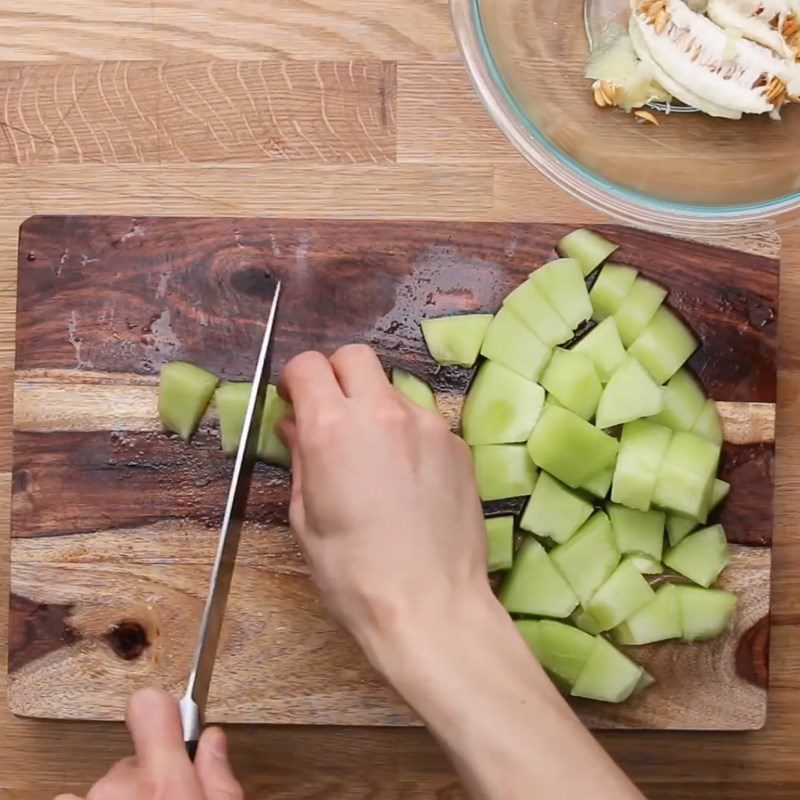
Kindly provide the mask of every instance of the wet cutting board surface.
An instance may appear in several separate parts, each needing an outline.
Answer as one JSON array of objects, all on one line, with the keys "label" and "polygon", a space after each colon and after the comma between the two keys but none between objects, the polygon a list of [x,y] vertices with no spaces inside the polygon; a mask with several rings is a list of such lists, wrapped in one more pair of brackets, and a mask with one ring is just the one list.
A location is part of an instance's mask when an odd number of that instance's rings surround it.
[{"label": "wet cutting board surface", "polygon": [[[180,691],[192,652],[230,472],[212,415],[189,446],[160,432],[155,408],[159,365],[178,358],[193,361],[233,380],[251,376],[271,289],[266,273],[287,282],[276,347],[275,374],[290,356],[310,347],[329,351],[346,342],[367,341],[377,348],[387,365],[402,365],[430,379],[454,419],[470,374],[467,370],[437,370],[425,351],[417,325],[421,318],[466,310],[495,310],[504,295],[545,259],[568,226],[470,223],[37,217],[24,224],[20,237],[15,396],[9,699],[15,713],[34,716],[113,719],[121,717],[126,696],[136,686],[155,683]],[[580,714],[596,727],[743,729],[762,726],[766,705],[776,354],[778,263],[768,245],[760,256],[609,227],[608,232],[622,246],[617,257],[671,288],[670,299],[706,344],[691,362],[727,420],[722,475],[734,488],[719,513],[733,546],[733,560],[722,581],[741,597],[733,631],[715,642],[691,647],[675,643],[639,648],[633,653],[659,680],[643,697],[621,707],[580,704]],[[326,617],[286,524],[288,479],[280,470],[259,465],[210,701],[210,718],[234,722],[401,725],[415,722],[404,703],[375,676],[352,642]]]}]

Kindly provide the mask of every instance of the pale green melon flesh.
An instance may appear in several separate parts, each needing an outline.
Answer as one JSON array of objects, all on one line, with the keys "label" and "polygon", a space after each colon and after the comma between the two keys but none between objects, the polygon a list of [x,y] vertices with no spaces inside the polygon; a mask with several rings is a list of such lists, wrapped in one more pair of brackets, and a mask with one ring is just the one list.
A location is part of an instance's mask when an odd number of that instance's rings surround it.
[{"label": "pale green melon flesh", "polygon": [[[670,545],[675,546],[700,525],[699,520],[672,512],[668,514],[666,526]],[[715,509],[727,496],[730,490],[730,484],[717,478],[712,487],[709,512]]]},{"label": "pale green melon flesh", "polygon": [[735,594],[719,589],[702,588],[686,585],[676,585],[682,619],[682,637],[686,642],[705,641],[710,640],[722,633],[730,626],[737,603]]},{"label": "pale green melon flesh", "polygon": [[613,628],[626,620],[652,600],[654,593],[650,586],[639,571],[628,561],[624,560],[594,594],[584,607],[605,630]]},{"label": "pale green melon flesh", "polygon": [[558,543],[563,543],[570,539],[592,513],[593,506],[579,494],[545,472],[541,472],[520,521],[520,527],[539,536],[549,538]]},{"label": "pale green melon flesh", "polygon": [[667,450],[671,436],[670,430],[647,420],[638,420],[624,425],[620,442],[620,447],[613,479],[611,497],[612,501],[643,511],[649,510],[662,459]]},{"label": "pale green melon flesh", "polygon": [[469,314],[422,320],[421,325],[424,338],[429,351],[434,360],[443,365],[453,365],[470,367],[475,364],[487,329],[493,318],[492,314]]},{"label": "pale green melon flesh", "polygon": [[667,308],[661,306],[645,328],[629,348],[629,353],[638,359],[658,383],[664,383],[674,375],[698,347],[698,342],[681,320]]},{"label": "pale green melon flesh", "polygon": [[618,249],[619,245],[614,244],[592,230],[586,229],[576,229],[561,239],[557,246],[557,250],[562,256],[578,260],[584,276],[588,275]]},{"label": "pale green melon flesh", "polygon": [[252,387],[252,383],[236,382],[223,382],[215,392],[214,399],[219,419],[222,449],[226,455],[234,455],[238,450]]},{"label": "pale green melon flesh", "polygon": [[573,346],[572,352],[578,353],[589,358],[594,366],[601,383],[606,383],[625,359],[625,350],[620,339],[613,317],[608,317],[601,322]]},{"label": "pale green melon flesh", "polygon": [[592,320],[599,322],[615,314],[630,291],[636,279],[638,272],[635,268],[610,262],[601,270],[590,292],[590,298],[593,308]]},{"label": "pale green melon flesh", "polygon": [[417,405],[423,408],[438,412],[435,396],[430,386],[422,379],[400,368],[392,368],[392,385],[407,398]]},{"label": "pale green melon flesh", "polygon": [[534,623],[539,627],[534,636],[526,635],[523,627],[521,631],[532,652],[544,669],[560,684],[570,689],[579,676],[594,646],[594,637],[570,625],[552,620],[542,620]]},{"label": "pale green melon flesh", "polygon": [[577,488],[612,462],[619,448],[618,441],[570,411],[556,406],[550,406],[544,410],[528,441],[528,448],[534,463],[572,488]]},{"label": "pale green melon flesh", "polygon": [[291,464],[291,453],[279,436],[276,427],[281,420],[293,414],[292,406],[278,395],[276,387],[272,384],[268,385],[259,433],[257,452],[258,457],[267,463],[288,468]]},{"label": "pale green melon flesh", "polygon": [[487,538],[488,572],[510,569],[513,562],[513,545],[514,535],[513,531],[514,521],[513,515],[485,518]]},{"label": "pale green melon flesh", "polygon": [[612,636],[617,644],[626,645],[641,645],[682,637],[681,611],[678,591],[674,585],[668,583],[663,585],[656,591],[655,596],[649,603],[612,630]]},{"label": "pale green melon flesh", "polygon": [[606,497],[609,491],[613,479],[615,463],[612,463],[599,472],[592,476],[583,483],[580,488],[589,493],[595,497],[602,499]]},{"label": "pale green melon flesh", "polygon": [[504,301],[504,307],[508,307],[543,343],[549,347],[566,342],[572,337],[572,331],[553,307],[533,280],[529,278],[506,297]]},{"label": "pale green melon flesh", "polygon": [[729,550],[725,533],[721,525],[714,525],[700,530],[685,537],[679,544],[668,550],[664,557],[665,565],[703,587],[708,587],[712,585],[729,562]]},{"label": "pale green melon flesh", "polygon": [[691,431],[703,437],[720,446],[723,442],[724,434],[723,424],[714,400],[709,398],[706,402],[698,417],[694,423]]},{"label": "pale green melon flesh", "polygon": [[462,413],[462,436],[469,445],[516,443],[526,441],[537,422],[543,406],[545,393],[541,386],[524,378],[506,367],[491,361],[486,361],[480,367],[465,400]]},{"label": "pale green melon flesh", "polygon": [[566,579],[581,601],[586,602],[612,573],[620,561],[620,554],[615,544],[609,521],[604,512],[595,512],[579,530],[566,543],[558,545],[550,553],[553,562]]},{"label": "pale green melon flesh", "polygon": [[646,327],[666,298],[667,292],[664,288],[638,275],[614,316],[622,342],[626,347],[630,346]]},{"label": "pale green melon flesh", "polygon": [[596,425],[601,428],[607,428],[656,414],[663,409],[664,393],[635,358],[627,357],[611,377],[604,389],[597,408]]},{"label": "pale green melon flesh", "polygon": [[517,317],[509,308],[504,307],[497,314],[487,329],[481,349],[481,355],[511,369],[531,381],[536,381],[550,358],[551,350],[525,325]]},{"label": "pale green melon flesh", "polygon": [[160,373],[158,404],[159,417],[164,428],[177,434],[187,442],[192,437],[210,401],[218,382],[216,375],[186,362],[173,362],[162,367]]},{"label": "pale green melon flesh", "polygon": [[509,445],[480,445],[472,448],[473,462],[479,496],[483,501],[491,501],[532,494],[535,484],[537,471],[529,456],[526,446],[521,444]]},{"label": "pale green melon flesh", "polygon": [[603,626],[592,617],[585,609],[579,606],[570,618],[578,628],[594,636],[603,632]]},{"label": "pale green melon flesh", "polygon": [[555,397],[560,404],[584,419],[590,419],[594,415],[603,390],[599,378],[592,362],[588,357],[571,350],[557,348],[553,350],[551,359],[541,378],[541,382],[544,388]]},{"label": "pale green melon flesh", "polygon": [[530,537],[520,548],[516,555],[514,562],[499,591],[499,599],[508,612],[566,619],[579,603],[577,598],[542,546]]},{"label": "pale green melon flesh", "polygon": [[531,278],[570,329],[574,330],[584,321],[591,317],[592,308],[579,262],[573,259],[565,258],[544,265],[531,274]]},{"label": "pale green melon flesh", "polygon": [[618,650],[602,636],[596,636],[594,646],[584,666],[571,691],[573,696],[615,703],[625,702],[639,686],[644,670]]},{"label": "pale green melon flesh", "polygon": [[613,503],[608,503],[607,510],[618,549],[624,554],[642,554],[650,556],[657,561],[661,560],[663,547],[665,523],[665,513],[654,509],[644,512]]},{"label": "pale green melon flesh", "polygon": [[665,570],[663,564],[658,560],[648,555],[636,553],[625,557],[642,575],[656,575],[663,574]]},{"label": "pale green melon flesh", "polygon": [[664,407],[660,413],[653,417],[653,421],[666,426],[674,430],[691,430],[706,405],[706,397],[704,391],[692,374],[687,369],[681,369],[670,379],[665,388]]}]

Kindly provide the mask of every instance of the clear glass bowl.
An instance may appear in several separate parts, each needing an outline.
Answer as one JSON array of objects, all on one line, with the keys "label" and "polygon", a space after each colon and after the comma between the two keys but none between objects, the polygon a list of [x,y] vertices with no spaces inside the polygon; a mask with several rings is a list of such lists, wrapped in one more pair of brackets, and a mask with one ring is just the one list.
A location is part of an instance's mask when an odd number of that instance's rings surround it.
[{"label": "clear glass bowl", "polygon": [[735,121],[716,119],[696,112],[659,115],[659,128],[617,110],[596,107],[584,71],[589,49],[589,37],[615,16],[624,21],[629,3],[623,0],[549,0],[450,0],[456,37],[477,92],[499,128],[524,157],[557,184],[590,205],[631,224],[679,234],[728,235],[763,230],[800,221],[800,106],[787,107],[780,122],[761,116]]}]

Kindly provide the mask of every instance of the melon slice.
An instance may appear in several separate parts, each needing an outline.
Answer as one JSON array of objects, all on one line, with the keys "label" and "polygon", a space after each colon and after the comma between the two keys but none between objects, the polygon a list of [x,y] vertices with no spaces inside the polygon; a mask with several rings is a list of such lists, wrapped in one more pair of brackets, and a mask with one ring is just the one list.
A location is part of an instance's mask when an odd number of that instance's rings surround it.
[{"label": "melon slice", "polygon": [[596,423],[599,428],[608,428],[659,413],[664,407],[664,391],[656,384],[648,373],[636,359],[627,357],[613,374],[604,389],[597,408]]},{"label": "melon slice", "polygon": [[231,382],[223,381],[215,392],[214,399],[219,419],[222,451],[227,455],[235,455],[238,450],[248,405],[252,389],[252,383],[246,382]]},{"label": "melon slice", "polygon": [[531,274],[531,278],[570,329],[574,330],[583,322],[591,317],[592,308],[579,262],[573,259],[565,258],[544,265]]},{"label": "melon slice", "polygon": [[674,585],[667,583],[660,587],[651,601],[612,631],[612,637],[617,644],[626,645],[642,645],[681,637],[683,633],[679,593]]},{"label": "melon slice", "polygon": [[623,427],[612,487],[611,496],[612,501],[643,511],[649,510],[656,485],[662,459],[667,450],[672,435],[669,429],[647,420],[638,420],[625,424]]},{"label": "melon slice", "polygon": [[724,530],[721,525],[715,525],[690,534],[674,547],[668,550],[664,558],[665,565],[703,587],[708,587],[712,585],[729,562],[729,550]]},{"label": "melon slice", "polygon": [[480,445],[472,448],[473,462],[479,496],[484,501],[491,501],[527,495],[533,491],[536,479],[537,471],[529,456],[526,446],[521,444],[512,444],[508,445]]},{"label": "melon slice", "polygon": [[692,432],[702,436],[717,445],[723,444],[724,435],[723,424],[715,403],[710,397],[706,402],[698,417],[691,428]]},{"label": "melon slice", "polygon": [[585,605],[587,612],[606,630],[613,628],[626,620],[650,602],[653,598],[654,592],[642,575],[628,560],[623,560],[616,569]]},{"label": "melon slice", "polygon": [[422,379],[400,368],[392,368],[392,385],[407,398],[417,405],[423,408],[438,412],[435,396],[430,386]]},{"label": "melon slice", "polygon": [[686,585],[676,585],[681,615],[683,639],[688,642],[707,641],[723,633],[730,626],[737,603],[737,597],[729,592],[718,589],[703,588]]},{"label": "melon slice", "polygon": [[552,620],[537,621],[523,620],[516,623],[518,629],[542,667],[561,685],[571,688],[579,676],[595,644],[594,637],[570,625]]},{"label": "melon slice", "polygon": [[549,347],[566,342],[572,337],[572,331],[553,307],[533,280],[529,278],[504,299],[504,307],[508,307],[545,345]]},{"label": "melon slice", "polygon": [[619,246],[609,241],[595,232],[588,229],[577,229],[568,234],[560,240],[556,248],[561,255],[567,258],[575,259],[580,265],[584,276],[588,275],[615,252]]},{"label": "melon slice", "polygon": [[283,467],[288,469],[291,464],[291,453],[277,433],[277,427],[281,420],[293,414],[292,406],[280,397],[275,386],[268,384],[259,432],[257,451],[258,457],[267,463]]},{"label": "melon slice", "polygon": [[488,572],[510,569],[513,563],[514,523],[512,515],[485,518],[487,540]]},{"label": "melon slice", "polygon": [[589,358],[594,366],[601,383],[606,384],[613,374],[625,359],[625,350],[621,340],[613,317],[608,317],[601,322],[572,347],[572,352],[578,353]]},{"label": "melon slice", "polygon": [[421,321],[421,329],[430,354],[437,363],[448,366],[452,365],[470,367],[475,364],[486,332],[493,318],[492,314],[466,314],[425,320]]},{"label": "melon slice", "polygon": [[625,557],[642,575],[657,575],[661,574],[665,571],[662,563],[658,560],[648,555],[636,553]]},{"label": "melon slice", "polygon": [[626,347],[631,345],[646,327],[664,301],[667,295],[666,289],[638,275],[614,316],[621,340]]},{"label": "melon slice", "polygon": [[599,322],[610,316],[615,314],[630,291],[639,272],[633,267],[609,262],[601,270],[590,292],[590,298],[593,308],[592,319]]},{"label": "melon slice", "polygon": [[633,509],[614,503],[608,503],[607,508],[608,514],[615,537],[617,547],[622,554],[644,554],[659,562],[662,556],[665,525],[665,513],[654,509],[646,512]]},{"label": "melon slice", "polygon": [[629,349],[629,353],[640,361],[658,383],[662,383],[670,379],[698,347],[698,341],[683,323],[668,309],[662,306]]},{"label": "melon slice", "polygon": [[594,642],[594,646],[586,662],[571,691],[573,696],[615,703],[625,702],[639,686],[644,670],[618,650],[602,636],[596,636]]},{"label": "melon slice", "polygon": [[541,472],[520,521],[521,528],[542,537],[546,537],[558,543],[563,543],[571,538],[592,513],[594,506],[579,494],[545,472]]},{"label": "melon slice", "polygon": [[541,379],[542,386],[557,399],[560,405],[572,411],[584,419],[589,419],[594,416],[603,389],[592,361],[586,356],[571,350],[556,348]]},{"label": "melon slice", "polygon": [[690,430],[696,423],[706,404],[706,397],[704,391],[692,374],[687,369],[679,369],[666,385],[664,397],[664,408],[660,413],[653,417],[653,421],[676,430]]},{"label": "melon slice", "polygon": [[217,376],[194,365],[184,362],[173,362],[162,367],[160,373],[158,404],[159,418],[164,428],[179,435],[183,440],[188,442],[196,430],[218,383]]},{"label": "melon slice", "polygon": [[550,358],[551,351],[508,307],[503,307],[494,318],[486,331],[481,350],[481,355],[513,370],[529,380],[536,381]]},{"label": "melon slice", "polygon": [[610,464],[602,470],[589,478],[582,484],[580,488],[597,498],[604,499],[607,495],[611,486],[613,478],[615,466],[615,462]]}]

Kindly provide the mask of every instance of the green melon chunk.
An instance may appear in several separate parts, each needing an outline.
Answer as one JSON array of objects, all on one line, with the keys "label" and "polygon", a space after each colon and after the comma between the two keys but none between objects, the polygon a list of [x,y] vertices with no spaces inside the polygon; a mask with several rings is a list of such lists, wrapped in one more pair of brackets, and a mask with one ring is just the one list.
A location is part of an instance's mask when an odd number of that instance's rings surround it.
[{"label": "green melon chunk", "polygon": [[559,618],[567,618],[579,603],[577,598],[542,546],[530,537],[522,545],[516,555],[513,566],[507,575],[499,591],[499,598],[504,607],[511,613],[516,613]]},{"label": "green melon chunk", "polygon": [[293,414],[292,406],[280,397],[275,386],[270,384],[267,388],[264,407],[260,426],[257,453],[258,457],[267,463],[288,468],[291,464],[291,453],[277,433],[277,425],[284,418]]},{"label": "green melon chunk", "polygon": [[541,472],[520,521],[520,528],[540,536],[549,538],[561,544],[571,538],[592,513],[594,507],[579,494],[545,472]]},{"label": "green melon chunk", "polygon": [[674,585],[668,583],[663,585],[655,592],[655,596],[649,603],[612,630],[612,637],[617,644],[626,645],[641,645],[682,637],[681,611],[678,591]]},{"label": "green melon chunk", "polygon": [[678,431],[672,437],[659,469],[658,477],[653,495],[653,502],[663,508],[703,521],[707,515],[719,460],[720,448],[707,440],[690,432]]},{"label": "green melon chunk", "polygon": [[586,229],[577,229],[568,234],[560,240],[556,248],[562,256],[578,260],[584,276],[588,275],[618,249],[619,245],[614,244],[592,230]]},{"label": "green melon chunk", "polygon": [[603,632],[603,626],[598,622],[583,608],[579,606],[570,618],[578,628],[593,636]]},{"label": "green melon chunk", "polygon": [[588,492],[595,497],[602,499],[606,497],[610,489],[614,474],[615,462],[613,462],[602,470],[594,475],[582,484],[580,488]]},{"label": "green melon chunk", "polygon": [[534,634],[530,633],[530,621],[519,621],[517,626],[534,655],[545,670],[561,685],[571,688],[580,674],[594,646],[594,637],[570,625],[552,620],[541,620],[533,623],[538,627]]},{"label": "green melon chunk", "polygon": [[506,367],[491,361],[485,361],[479,369],[465,400],[462,413],[462,435],[469,445],[516,443],[526,441],[538,420],[544,403],[545,393],[541,386],[524,378]]},{"label": "green melon chunk", "polygon": [[510,445],[485,445],[477,446],[472,449],[473,461],[479,496],[483,501],[491,501],[532,494],[534,487],[537,471],[529,456],[526,446],[521,444]]},{"label": "green melon chunk", "polygon": [[654,592],[642,575],[629,561],[623,560],[612,574],[585,605],[586,609],[597,622],[606,630],[615,627],[629,618],[653,599]]},{"label": "green melon chunk", "polygon": [[669,429],[646,420],[638,420],[623,425],[618,456],[612,486],[611,499],[615,502],[643,511],[649,510],[662,459],[667,449],[672,434]]},{"label": "green melon chunk", "polygon": [[661,387],[657,385],[636,359],[627,357],[611,377],[604,389],[597,408],[596,425],[602,429],[656,414],[663,408],[664,399]]},{"label": "green melon chunk", "polygon": [[564,258],[544,265],[531,274],[531,278],[570,329],[574,330],[583,322],[591,317],[592,308],[580,265],[575,259]]},{"label": "green melon chunk", "polygon": [[475,364],[486,332],[493,318],[492,314],[469,314],[422,320],[421,326],[425,342],[432,357],[440,364],[470,367]]},{"label": "green melon chunk", "polygon": [[557,348],[553,350],[551,359],[541,378],[541,382],[545,389],[552,394],[561,405],[584,419],[590,419],[594,415],[603,390],[596,371],[591,360],[587,357],[571,350]]},{"label": "green melon chunk", "polygon": [[550,358],[550,349],[525,325],[520,321],[510,309],[504,307],[497,314],[486,332],[481,349],[482,355],[513,370],[529,380],[536,381]]},{"label": "green melon chunk", "polygon": [[648,555],[636,553],[626,556],[627,560],[643,575],[657,575],[664,573],[664,566],[659,560],[655,559]]},{"label": "green melon chunk", "polygon": [[538,648],[538,643],[541,620],[526,619],[515,620],[514,624],[520,634],[534,655],[535,655]]},{"label": "green melon chunk", "polygon": [[629,349],[629,353],[638,359],[657,382],[664,383],[674,375],[698,347],[698,341],[684,323],[668,309],[662,306]]},{"label": "green melon chunk", "polygon": [[665,515],[663,511],[652,510],[645,512],[633,509],[614,503],[608,503],[607,510],[618,549],[622,554],[646,554],[659,562],[662,556],[665,524]]},{"label": "green melon chunk", "polygon": [[563,575],[582,602],[587,601],[612,573],[620,561],[620,554],[615,544],[609,520],[603,512],[595,512],[579,530],[566,543],[558,545],[550,553],[552,561]]},{"label": "green melon chunk", "polygon": [[487,536],[488,572],[510,569],[513,563],[514,519],[511,515],[486,518],[485,523]]},{"label": "green melon chunk", "polygon": [[572,337],[572,332],[530,277],[504,299],[504,307],[508,307],[543,343],[549,347],[566,342]]},{"label": "green melon chunk", "polygon": [[704,391],[692,374],[687,369],[679,369],[667,384],[664,393],[664,409],[652,420],[675,430],[690,430],[697,420],[706,405],[706,397]]},{"label": "green melon chunk", "polygon": [[710,510],[715,509],[729,494],[731,486],[728,482],[720,479],[715,479],[712,489],[710,506]]},{"label": "green melon chunk", "polygon": [[686,585],[676,585],[680,608],[682,624],[682,637],[686,642],[706,641],[712,639],[725,631],[730,626],[737,603],[735,594],[719,589],[702,588]]},{"label": "green melon chunk", "polygon": [[706,402],[698,417],[692,427],[692,432],[704,437],[713,443],[719,445],[723,444],[724,436],[724,430],[722,420],[719,414],[715,401],[709,398]]},{"label": "green melon chunk", "polygon": [[615,314],[630,291],[636,279],[638,271],[632,267],[609,262],[601,270],[590,292],[590,297],[593,307],[592,319],[598,322]]},{"label": "green melon chunk", "polygon": [[681,541],[690,533],[697,528],[699,524],[698,520],[679,514],[673,512],[667,516],[666,527],[670,545],[675,546]]},{"label": "green melon chunk", "polygon": [[640,276],[634,282],[630,290],[614,315],[621,340],[626,347],[630,346],[644,330],[666,298],[667,292],[664,288]]},{"label": "green melon chunk", "polygon": [[602,636],[596,636],[594,642],[594,646],[584,666],[571,691],[573,696],[615,703],[621,703],[628,699],[639,686],[644,670],[618,650]]},{"label": "green melon chunk", "polygon": [[586,335],[572,348],[572,352],[579,353],[592,361],[601,383],[607,383],[611,376],[625,359],[625,351],[619,336],[613,317],[608,317],[601,322]]},{"label": "green melon chunk", "polygon": [[234,455],[238,450],[248,404],[252,389],[252,383],[224,381],[216,390],[214,398],[219,420],[222,449],[226,455]]},{"label": "green melon chunk", "polygon": [[400,368],[392,368],[392,382],[393,386],[412,402],[423,408],[438,412],[435,396],[430,386],[422,379]]},{"label": "green melon chunk", "polygon": [[712,585],[729,562],[729,550],[725,533],[721,525],[715,525],[690,534],[674,547],[668,550],[664,557],[665,565],[703,587],[708,587]]},{"label": "green melon chunk", "polygon": [[614,461],[619,446],[617,440],[600,430],[569,410],[551,405],[542,414],[528,441],[528,449],[535,464],[572,488],[577,488]]},{"label": "green melon chunk", "polygon": [[194,365],[184,362],[173,362],[162,367],[160,373],[158,408],[160,420],[164,428],[179,435],[184,441],[189,441],[196,430],[218,383],[218,378],[213,374]]}]

